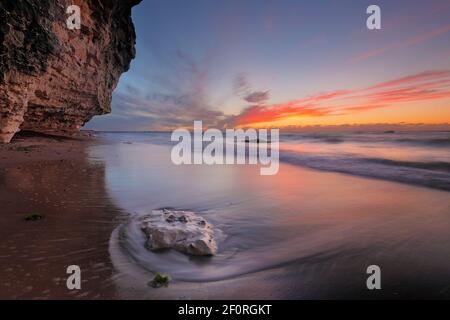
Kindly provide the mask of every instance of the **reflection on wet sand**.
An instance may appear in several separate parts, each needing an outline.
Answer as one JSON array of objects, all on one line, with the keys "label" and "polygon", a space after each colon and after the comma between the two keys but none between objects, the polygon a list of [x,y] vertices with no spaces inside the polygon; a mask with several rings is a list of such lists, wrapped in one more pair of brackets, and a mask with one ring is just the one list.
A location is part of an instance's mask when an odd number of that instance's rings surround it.
[{"label": "reflection on wet sand", "polygon": [[[170,161],[170,147],[139,143],[130,145],[119,144],[106,148],[98,147],[94,155],[105,157],[108,190],[115,203],[136,218],[154,208],[169,207],[192,210],[203,216],[224,234],[224,239],[218,242],[219,250],[215,256],[207,260],[187,256],[174,252],[152,253],[145,249],[142,233],[127,221],[113,233],[111,240],[111,257],[117,270],[122,276],[116,280],[123,297],[156,299],[173,298],[358,298],[374,298],[449,297],[449,278],[446,271],[450,268],[450,263],[447,258],[450,253],[448,205],[450,197],[448,192],[395,183],[333,173],[321,172],[281,163],[279,174],[272,176],[261,176],[256,166],[174,166]],[[383,291],[373,293],[366,288],[366,268],[372,264],[380,265],[383,273]],[[158,291],[150,290],[146,285],[151,275],[152,270],[170,274],[174,280],[169,287]]]},{"label": "reflection on wet sand", "polygon": [[[261,176],[256,166],[174,166],[170,161],[170,147],[148,143],[122,143],[123,135],[115,139],[87,144],[57,142],[48,149],[38,145],[27,155],[21,152],[18,161],[14,152],[0,153],[0,204],[0,298],[38,299],[53,298],[223,299],[314,298],[449,298],[450,242],[449,192],[308,169],[283,163],[276,176]],[[223,233],[217,254],[209,259],[197,259],[173,252],[151,253],[143,247],[140,230],[126,228],[132,220],[154,208],[171,207],[191,210],[204,217]],[[382,271],[382,290],[374,293],[365,288],[367,265],[378,264]],[[73,264],[80,265],[82,272],[82,290],[69,291],[66,287],[66,267]],[[147,286],[153,271],[168,273],[173,279],[168,288],[155,289]],[[44,214],[44,220],[26,222],[23,217],[33,212]]]},{"label": "reflection on wet sand", "polygon": [[[119,212],[109,201],[104,185],[104,164],[100,161],[88,161],[84,144],[75,144],[73,151],[78,154],[70,158],[44,161],[34,161],[5,166],[0,169],[0,196],[2,208],[0,218],[0,279],[0,298],[4,299],[86,298],[115,298],[114,284],[111,280],[112,268],[108,253],[108,240],[116,222],[115,219]],[[66,286],[66,267],[73,264],[80,265],[82,273],[82,290],[69,291]],[[25,221],[24,216],[35,212],[44,215],[44,219],[37,221]]]}]

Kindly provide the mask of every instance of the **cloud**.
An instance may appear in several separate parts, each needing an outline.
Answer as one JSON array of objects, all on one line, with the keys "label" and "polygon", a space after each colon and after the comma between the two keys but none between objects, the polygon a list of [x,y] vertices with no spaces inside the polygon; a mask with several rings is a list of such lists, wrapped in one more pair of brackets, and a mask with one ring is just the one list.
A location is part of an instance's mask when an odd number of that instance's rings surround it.
[{"label": "cloud", "polygon": [[234,80],[233,83],[233,87],[235,94],[242,97],[243,96],[247,94],[251,91],[251,88],[247,78],[247,76],[245,73],[241,73],[237,75],[236,75]]},{"label": "cloud", "polygon": [[294,101],[270,106],[252,106],[248,107],[234,119],[234,125],[239,126],[248,125],[279,120],[285,118],[296,116],[322,116],[330,114],[330,111],[326,108],[318,108],[313,105],[301,105]]},{"label": "cloud", "polygon": [[321,93],[311,96],[277,104],[267,105],[256,104],[246,108],[237,116],[229,119],[234,122],[230,125],[243,126],[249,126],[297,117],[314,117],[342,115],[382,108],[393,107],[406,102],[428,101],[446,98],[450,98],[450,70],[434,70],[411,75],[379,83],[362,89],[346,90],[337,90],[330,92]]},{"label": "cloud", "polygon": [[244,100],[250,103],[262,103],[268,100],[269,98],[269,91],[255,91],[257,92],[253,92],[247,95],[243,98]]},{"label": "cloud", "polygon": [[374,89],[388,87],[393,87],[401,85],[405,85],[414,83],[418,83],[418,82],[431,80],[439,78],[444,78],[450,77],[450,70],[434,70],[432,71],[427,71],[412,75],[410,75],[397,79],[380,83],[375,85],[369,88]]},{"label": "cloud", "polygon": [[[143,91],[129,86],[115,92],[113,102],[114,115],[104,117],[104,121],[99,121],[99,129],[120,130],[126,126],[139,130],[172,130],[179,127],[192,127],[194,120],[202,120],[205,126],[218,128],[264,126],[277,121],[289,120],[295,118],[294,123],[300,123],[298,118],[307,117],[323,117],[347,115],[383,108],[392,108],[404,103],[450,98],[450,70],[433,70],[405,76],[377,83],[367,87],[352,89],[340,89],[328,92],[320,92],[316,94],[280,103],[268,103],[269,91],[254,91],[250,85],[246,76],[239,75],[235,78],[233,84],[236,91],[247,105],[239,114],[227,115],[221,110],[214,108],[208,93],[208,81],[205,71],[192,61],[187,62],[186,57],[181,60],[184,72],[177,72],[178,86],[174,87],[162,85],[162,90],[143,95]],[[162,78],[162,83],[171,83],[173,79],[167,78]],[[110,127],[106,127],[109,121]],[[184,81],[185,76],[188,80]]]},{"label": "cloud", "polygon": [[144,89],[145,84],[139,84],[139,89],[129,84],[116,90],[113,95],[112,107],[114,112],[112,116],[107,116],[111,126],[107,127],[107,121],[96,120],[102,129],[114,130],[125,127],[122,123],[126,123],[128,127],[137,130],[171,130],[177,127],[192,127],[194,120],[203,120],[205,126],[219,126],[225,117],[222,111],[214,108],[208,93],[208,75],[207,64],[199,63],[183,52],[177,51],[167,67],[166,72],[153,78],[151,82],[153,90]]},{"label": "cloud", "polygon": [[419,44],[425,42],[442,34],[446,33],[450,31],[450,23],[440,28],[427,32],[417,35],[406,40],[402,42],[396,42],[381,48],[377,48],[364,53],[358,55],[352,58],[351,61],[356,62],[360,62],[385,53],[386,52],[401,48],[403,48]]},{"label": "cloud", "polygon": [[[190,92],[182,94],[167,94],[155,93],[144,97],[133,95],[127,92],[117,92],[114,96],[113,107],[115,111],[114,114],[130,119],[135,119],[140,126],[140,130],[167,130],[176,127],[188,127],[192,126],[194,120],[203,120],[206,125],[215,126],[224,117],[223,112],[212,109],[202,95],[195,92]],[[147,122],[141,120],[147,118]]]},{"label": "cloud", "polygon": [[235,94],[247,102],[252,103],[262,104],[270,98],[269,90],[263,91],[253,89],[249,82],[246,73],[240,73],[234,78],[233,86]]}]

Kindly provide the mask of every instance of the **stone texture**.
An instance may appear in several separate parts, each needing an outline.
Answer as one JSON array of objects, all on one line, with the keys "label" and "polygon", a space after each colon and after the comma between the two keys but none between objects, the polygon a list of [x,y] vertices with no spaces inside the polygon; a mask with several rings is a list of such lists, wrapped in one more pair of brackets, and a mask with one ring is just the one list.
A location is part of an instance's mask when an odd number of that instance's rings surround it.
[{"label": "stone texture", "polygon": [[[15,133],[21,129],[45,133],[69,135],[78,131],[82,125],[94,116],[111,112],[111,95],[121,74],[128,70],[130,62],[135,56],[135,32],[131,17],[131,8],[142,0],[1,0],[0,5],[0,142],[9,142]],[[81,6],[81,30],[69,30],[66,25],[66,19],[70,16],[66,12],[67,7],[73,4]]]},{"label": "stone texture", "polygon": [[212,226],[202,218],[192,212],[186,211],[178,211],[163,209],[161,210],[153,210],[151,214],[142,218],[141,223],[141,228],[147,237],[146,245],[150,250],[169,249],[174,249],[178,251],[192,255],[214,255],[217,250],[217,245],[214,236],[214,232]]}]

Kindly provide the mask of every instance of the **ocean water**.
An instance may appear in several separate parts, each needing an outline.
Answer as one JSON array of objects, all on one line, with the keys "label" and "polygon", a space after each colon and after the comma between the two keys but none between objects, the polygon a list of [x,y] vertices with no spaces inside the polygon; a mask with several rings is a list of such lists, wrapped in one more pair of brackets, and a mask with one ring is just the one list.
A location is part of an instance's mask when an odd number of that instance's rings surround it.
[{"label": "ocean water", "polygon": [[[344,173],[417,185],[450,191],[450,132],[397,132],[390,131],[386,132],[327,133],[280,133],[280,161],[292,164],[320,170]],[[140,133],[101,133],[100,136],[117,141],[155,144],[164,145],[172,145],[169,133],[144,132]]]},{"label": "ocean water", "polygon": [[[109,252],[116,272],[116,286],[123,292],[138,287],[156,271],[169,274],[175,282],[173,290],[153,292],[144,286],[129,297],[148,298],[178,297],[181,292],[189,297],[280,298],[372,297],[365,286],[366,267],[375,263],[383,269],[383,291],[378,297],[392,298],[419,297],[450,297],[450,261],[447,257],[450,253],[450,205],[447,133],[283,134],[280,143],[280,171],[274,176],[261,176],[257,165],[174,165],[170,159],[171,142],[169,133],[100,133],[100,137],[109,143],[92,146],[89,151],[89,161],[104,163],[105,189],[114,206],[125,213],[111,234]],[[219,250],[215,257],[191,257],[174,251],[152,252],[145,248],[145,239],[137,220],[157,208],[170,208],[195,211],[215,227]],[[203,290],[178,290],[182,284],[194,284]]]},{"label": "ocean water", "polygon": [[[83,147],[77,160],[32,162],[28,165],[0,168],[0,191],[4,213],[0,217],[0,232],[5,240],[0,243],[0,298],[137,298],[141,299],[212,298],[216,299],[321,298],[450,298],[450,213],[448,132],[396,133],[282,134],[280,144],[280,167],[277,175],[261,176],[258,165],[174,165],[170,158],[172,142],[168,133],[122,133],[98,133],[100,139]],[[214,257],[191,257],[175,251],[153,252],[145,249],[145,238],[136,221],[156,208],[169,208],[195,211],[214,226],[219,250]],[[84,290],[68,291],[65,286],[66,267],[73,264],[81,265]],[[366,268],[370,265],[379,265],[382,273],[382,290],[375,292],[366,289]],[[146,285],[156,271],[169,274],[173,280],[168,288],[154,289]],[[45,219],[31,223],[23,221],[23,216],[30,212],[44,213]]]},{"label": "ocean water", "polygon": [[[63,161],[36,161],[24,166],[0,167],[0,194],[6,199],[0,221],[0,232],[5,240],[0,243],[0,298],[129,298],[152,299],[187,298],[243,299],[294,298],[450,298],[450,257],[449,132],[405,133],[282,134],[280,144],[280,166],[277,175],[261,176],[258,165],[174,165],[170,158],[172,143],[168,133],[98,133],[100,140],[84,145],[77,158]],[[145,238],[136,221],[154,209],[167,207],[195,212],[214,225],[219,251],[212,257],[191,257],[175,251],[153,252],[145,248]],[[66,267],[73,264],[82,267],[83,290],[68,291],[65,285]],[[371,265],[379,265],[382,273],[382,290],[375,292],[366,289],[367,269]],[[169,274],[173,280],[168,288],[154,289],[147,285],[155,271]],[[44,220],[31,223],[23,221],[23,216],[31,212],[44,213]]]},{"label": "ocean water", "polygon": [[450,132],[388,132],[386,133],[339,133],[295,134],[282,136],[281,152],[281,160],[294,164],[303,165],[311,168],[346,173],[419,185],[450,191]]}]

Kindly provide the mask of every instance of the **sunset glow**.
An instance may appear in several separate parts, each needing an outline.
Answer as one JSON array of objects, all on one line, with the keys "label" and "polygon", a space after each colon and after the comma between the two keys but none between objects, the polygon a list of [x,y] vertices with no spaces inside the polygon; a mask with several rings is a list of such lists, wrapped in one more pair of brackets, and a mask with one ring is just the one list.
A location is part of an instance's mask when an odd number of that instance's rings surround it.
[{"label": "sunset glow", "polygon": [[[274,105],[255,105],[247,108],[236,118],[236,125],[240,126],[263,127],[281,127],[308,124],[382,123],[388,123],[389,121],[408,120],[408,122],[427,123],[443,123],[450,122],[450,70],[442,70],[440,71],[430,71],[412,75],[375,84],[366,88],[351,90],[339,90]],[[406,116],[401,113],[410,111],[411,115]]]},{"label": "sunset glow", "polygon": [[132,63],[130,71],[122,77],[113,95],[112,114],[96,118],[87,124],[87,129],[138,131],[171,131],[177,128],[191,128],[194,120],[202,120],[206,127],[224,128],[239,127],[289,127],[376,124],[450,124],[450,3],[446,1],[379,1],[378,5],[382,8],[382,26],[380,30],[369,30],[366,26],[366,3],[339,4],[334,1],[306,2],[285,0],[282,4],[252,0],[244,1],[222,1],[212,5],[207,1],[198,0],[188,6],[175,2],[143,2],[140,10],[133,12],[137,36],[137,57]]}]

